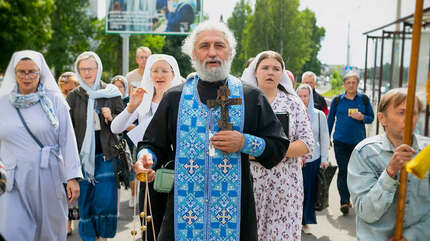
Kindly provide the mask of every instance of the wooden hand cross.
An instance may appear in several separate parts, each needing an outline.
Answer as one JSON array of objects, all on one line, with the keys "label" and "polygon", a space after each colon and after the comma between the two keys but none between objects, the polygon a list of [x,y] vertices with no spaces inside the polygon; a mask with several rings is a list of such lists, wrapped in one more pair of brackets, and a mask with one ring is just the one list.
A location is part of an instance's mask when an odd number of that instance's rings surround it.
[{"label": "wooden hand cross", "polygon": [[242,103],[242,99],[240,98],[234,98],[228,99],[229,94],[230,96],[230,91],[228,87],[226,86],[222,86],[218,89],[217,94],[217,99],[213,100],[207,100],[207,106],[210,108],[214,108],[218,106],[221,106],[221,118],[218,122],[218,127],[222,130],[232,130],[232,124],[228,122],[228,106],[231,105],[238,105]]}]

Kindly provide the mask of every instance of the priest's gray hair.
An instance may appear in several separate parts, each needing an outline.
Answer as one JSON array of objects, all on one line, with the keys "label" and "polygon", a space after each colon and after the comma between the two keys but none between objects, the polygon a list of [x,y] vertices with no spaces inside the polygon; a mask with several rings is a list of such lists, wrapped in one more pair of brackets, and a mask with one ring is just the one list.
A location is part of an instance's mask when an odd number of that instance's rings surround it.
[{"label": "priest's gray hair", "polygon": [[226,41],[227,41],[228,45],[231,50],[231,55],[230,59],[233,59],[236,53],[236,47],[237,43],[233,33],[232,32],[223,22],[213,21],[205,21],[201,23],[200,23],[188,37],[184,40],[182,48],[182,52],[187,55],[192,59],[193,58],[193,54],[194,46],[197,40],[198,35],[202,32],[212,30],[220,31],[220,32],[224,33]]}]

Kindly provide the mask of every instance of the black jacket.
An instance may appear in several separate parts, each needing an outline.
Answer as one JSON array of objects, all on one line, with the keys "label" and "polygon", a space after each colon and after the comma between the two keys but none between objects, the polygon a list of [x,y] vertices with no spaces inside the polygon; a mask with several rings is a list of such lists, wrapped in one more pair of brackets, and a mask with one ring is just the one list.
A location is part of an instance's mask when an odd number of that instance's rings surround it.
[{"label": "black jacket", "polygon": [[[83,88],[79,87],[74,89],[67,97],[67,101],[70,107],[70,113],[74,129],[78,147],[79,152],[80,152],[83,142],[85,135],[86,128],[87,110],[88,96]],[[101,128],[100,135],[100,139],[102,151],[108,161],[118,156],[118,152],[114,150],[113,145],[118,143],[117,136],[111,132],[110,127],[111,122],[106,123],[103,115],[99,114]],[[120,96],[112,98],[101,98],[96,100],[96,104],[101,107],[108,107],[111,109],[112,117],[114,118],[123,110],[123,106],[122,101]],[[101,88],[105,88],[107,86],[103,83],[101,83]]]}]

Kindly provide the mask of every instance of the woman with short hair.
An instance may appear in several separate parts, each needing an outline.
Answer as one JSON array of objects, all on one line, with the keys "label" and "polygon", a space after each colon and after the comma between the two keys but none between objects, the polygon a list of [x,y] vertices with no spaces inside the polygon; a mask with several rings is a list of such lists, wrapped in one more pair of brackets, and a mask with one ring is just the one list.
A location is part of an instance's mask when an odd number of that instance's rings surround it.
[{"label": "woman with short hair", "polygon": [[58,84],[62,93],[63,93],[64,97],[68,97],[66,96],[74,89],[79,86],[79,83],[74,73],[72,72],[66,72],[62,74],[61,74],[59,78],[58,79]]}]

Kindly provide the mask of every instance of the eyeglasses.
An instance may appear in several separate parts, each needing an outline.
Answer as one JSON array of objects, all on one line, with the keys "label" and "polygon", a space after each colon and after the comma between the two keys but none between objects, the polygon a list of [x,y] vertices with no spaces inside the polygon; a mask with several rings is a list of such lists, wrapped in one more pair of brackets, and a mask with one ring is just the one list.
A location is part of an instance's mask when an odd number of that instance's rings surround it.
[{"label": "eyeglasses", "polygon": [[22,78],[26,78],[28,76],[29,79],[33,79],[37,78],[40,73],[40,71],[31,71],[27,72],[23,70],[18,70],[20,71],[16,71],[16,73],[17,77]]},{"label": "eyeglasses", "polygon": [[79,71],[82,72],[94,72],[98,69],[96,68],[80,68]]},{"label": "eyeglasses", "polygon": [[144,60],[148,59],[150,57],[144,56],[137,56],[137,58]]}]

